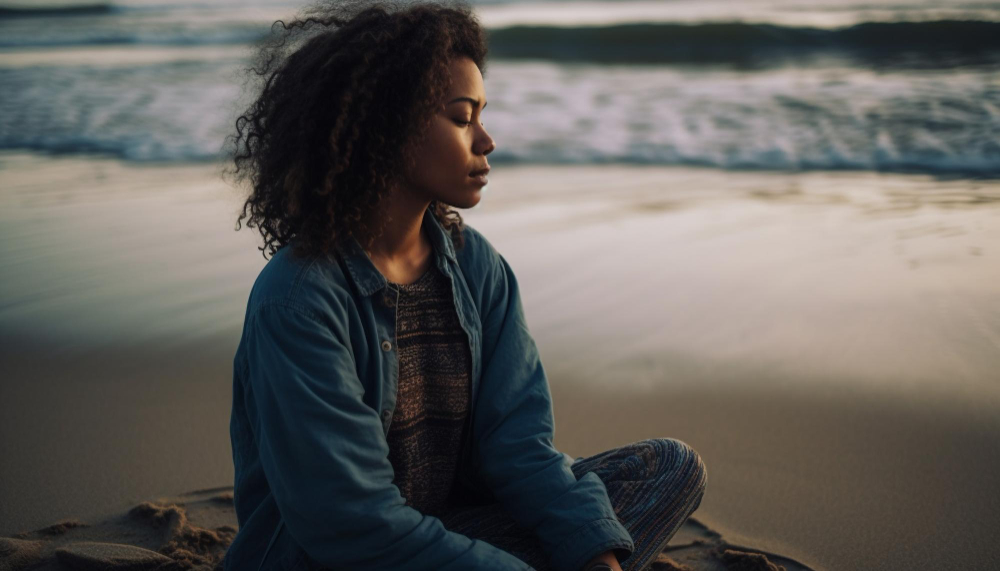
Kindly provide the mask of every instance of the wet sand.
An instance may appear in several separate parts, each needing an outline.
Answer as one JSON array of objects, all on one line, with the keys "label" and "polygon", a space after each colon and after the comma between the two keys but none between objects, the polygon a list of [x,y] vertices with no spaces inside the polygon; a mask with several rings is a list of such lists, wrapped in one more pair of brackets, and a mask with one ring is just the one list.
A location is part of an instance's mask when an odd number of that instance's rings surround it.
[{"label": "wet sand", "polygon": [[[702,453],[709,471],[708,491],[695,517],[730,543],[787,556],[815,569],[904,569],[989,568],[994,559],[989,547],[1000,520],[994,475],[1000,466],[1000,268],[1000,184],[992,182],[864,173],[727,173],[698,169],[627,167],[512,167],[496,166],[482,203],[462,215],[489,238],[517,272],[528,319],[550,378],[556,415],[556,446],[576,457],[648,437],[678,437]],[[6,268],[0,311],[0,534],[6,537],[73,517],[97,525],[151,499],[232,484],[228,433],[231,363],[250,286],[263,261],[249,232],[232,232],[239,197],[213,178],[216,166],[137,167],[106,160],[54,159],[8,153],[0,156],[0,260]]]}]

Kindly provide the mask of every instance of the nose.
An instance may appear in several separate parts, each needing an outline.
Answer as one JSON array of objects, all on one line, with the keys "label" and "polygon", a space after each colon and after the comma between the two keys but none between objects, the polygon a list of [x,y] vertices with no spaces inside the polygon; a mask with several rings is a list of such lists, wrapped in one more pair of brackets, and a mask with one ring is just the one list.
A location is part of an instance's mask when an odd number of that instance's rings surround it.
[{"label": "nose", "polygon": [[478,152],[485,156],[492,152],[496,147],[495,142],[489,134],[483,128],[482,132],[482,136],[477,142],[478,148]]}]

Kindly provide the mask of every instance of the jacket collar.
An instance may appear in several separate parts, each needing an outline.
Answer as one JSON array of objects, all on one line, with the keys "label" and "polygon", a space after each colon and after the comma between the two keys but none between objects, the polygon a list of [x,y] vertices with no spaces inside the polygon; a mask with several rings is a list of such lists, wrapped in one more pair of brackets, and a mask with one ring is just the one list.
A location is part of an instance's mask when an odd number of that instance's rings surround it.
[{"label": "jacket collar", "polygon": [[[346,265],[351,279],[362,296],[368,296],[386,287],[387,281],[371,260],[355,237],[352,236],[337,247]],[[428,207],[424,212],[423,225],[427,230],[439,268],[443,268],[446,264],[442,257],[456,262],[456,256],[453,242],[449,233],[443,227]]]}]

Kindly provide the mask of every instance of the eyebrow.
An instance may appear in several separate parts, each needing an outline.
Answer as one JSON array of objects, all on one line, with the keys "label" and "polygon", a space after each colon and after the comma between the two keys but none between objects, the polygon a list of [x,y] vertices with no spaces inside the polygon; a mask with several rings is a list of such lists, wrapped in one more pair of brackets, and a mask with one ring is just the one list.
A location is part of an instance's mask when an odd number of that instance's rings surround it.
[{"label": "eyebrow", "polygon": [[[463,101],[467,101],[475,107],[479,107],[479,101],[470,97],[466,97],[462,96],[464,97],[459,97],[452,100],[447,103],[449,105],[453,103]],[[484,110],[488,102],[484,101],[482,106]]]}]

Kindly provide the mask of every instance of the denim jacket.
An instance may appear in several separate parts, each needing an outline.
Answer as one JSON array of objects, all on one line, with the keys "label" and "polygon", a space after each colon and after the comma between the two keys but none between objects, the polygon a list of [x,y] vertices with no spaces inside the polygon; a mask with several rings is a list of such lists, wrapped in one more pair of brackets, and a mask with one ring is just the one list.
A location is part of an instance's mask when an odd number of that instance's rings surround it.
[{"label": "denim jacket", "polygon": [[[278,250],[261,271],[250,293],[241,340],[234,359],[233,399],[230,431],[235,469],[235,507],[240,528],[225,557],[225,571],[315,568],[400,570],[531,569],[527,564],[493,545],[447,530],[440,519],[410,508],[394,484],[386,438],[396,402],[398,374],[394,307],[375,296],[388,284],[355,239],[349,239],[330,256],[293,257],[291,245]],[[450,236],[428,209],[423,221],[434,248],[434,262],[452,284],[455,309],[471,348],[471,407],[461,448],[456,488],[472,504],[499,502],[518,524],[535,532],[556,571],[579,571],[590,558],[609,549],[631,553],[634,542],[613,511],[604,483],[593,472],[576,479],[570,468],[574,459],[553,447],[554,423],[549,385],[523,313],[517,282],[508,263],[479,232],[465,225],[465,246],[457,251]]]}]

